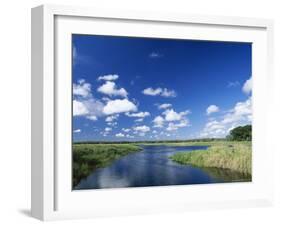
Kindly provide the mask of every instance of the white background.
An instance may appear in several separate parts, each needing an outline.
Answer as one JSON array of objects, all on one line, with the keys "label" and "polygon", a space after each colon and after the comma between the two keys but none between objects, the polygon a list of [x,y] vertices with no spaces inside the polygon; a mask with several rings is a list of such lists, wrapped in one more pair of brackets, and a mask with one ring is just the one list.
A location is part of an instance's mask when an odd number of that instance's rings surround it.
[{"label": "white background", "polygon": [[[0,16],[1,33],[0,38],[0,95],[1,99],[0,118],[0,133],[1,141],[0,150],[1,154],[0,161],[1,182],[0,193],[0,225],[35,225],[43,223],[29,216],[30,200],[30,8],[43,3],[53,3],[49,1],[21,0],[10,0],[1,3]],[[277,116],[281,114],[281,83],[279,63],[281,59],[280,51],[281,47],[281,20],[280,7],[277,0],[258,1],[234,0],[229,1],[221,0],[204,1],[200,0],[191,1],[187,0],[174,0],[170,1],[158,0],[104,0],[100,1],[90,0],[80,0],[78,5],[104,8],[144,10],[167,12],[218,15],[224,15],[254,17],[271,18],[275,20],[275,74],[276,82],[275,99],[274,125],[271,129],[275,131],[272,141],[272,148],[275,148],[275,171],[273,175],[275,180],[275,191],[276,202],[274,207],[264,208],[204,211],[180,213],[125,217],[88,220],[52,222],[47,224],[58,225],[157,225],[229,225],[281,225],[281,219],[281,149],[277,148],[277,141],[281,139],[280,120]],[[55,0],[55,4],[78,4],[73,0]]]}]

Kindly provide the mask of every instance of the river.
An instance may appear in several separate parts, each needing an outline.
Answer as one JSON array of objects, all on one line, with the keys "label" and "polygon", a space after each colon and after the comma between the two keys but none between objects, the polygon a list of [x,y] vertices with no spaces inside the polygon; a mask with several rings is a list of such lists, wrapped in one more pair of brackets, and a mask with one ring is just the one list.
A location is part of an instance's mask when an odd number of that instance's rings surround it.
[{"label": "river", "polygon": [[88,189],[111,188],[134,187],[156,186],[175,185],[200,184],[242,181],[249,181],[241,174],[227,169],[209,168],[200,168],[189,165],[182,165],[172,161],[169,157],[174,154],[180,152],[207,149],[207,146],[177,146],[155,145],[143,145],[141,151],[128,155],[115,161],[109,166],[105,168],[101,168],[96,170],[86,178],[81,180],[79,184],[74,189]]}]

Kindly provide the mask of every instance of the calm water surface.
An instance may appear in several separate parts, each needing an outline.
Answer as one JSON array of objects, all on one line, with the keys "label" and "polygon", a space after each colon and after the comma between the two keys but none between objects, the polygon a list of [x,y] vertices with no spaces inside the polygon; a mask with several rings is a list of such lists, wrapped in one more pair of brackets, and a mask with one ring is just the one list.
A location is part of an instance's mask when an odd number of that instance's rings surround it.
[{"label": "calm water surface", "polygon": [[248,179],[242,174],[229,170],[214,168],[199,168],[188,165],[181,165],[169,159],[170,156],[176,153],[184,151],[189,151],[207,149],[207,146],[184,146],[144,145],[142,151],[130,154],[120,159],[115,161],[109,166],[105,168],[101,168],[96,170],[86,178],[81,180],[79,184],[74,189],[89,189],[110,188],[133,187],[155,186],[174,185],[199,184],[238,181],[248,181]]}]

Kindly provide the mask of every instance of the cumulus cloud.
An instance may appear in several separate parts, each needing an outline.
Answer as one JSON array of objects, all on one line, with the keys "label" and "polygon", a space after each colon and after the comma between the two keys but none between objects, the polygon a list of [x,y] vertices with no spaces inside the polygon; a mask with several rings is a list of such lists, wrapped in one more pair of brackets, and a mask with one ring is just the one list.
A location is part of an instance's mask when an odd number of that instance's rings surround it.
[{"label": "cumulus cloud", "polygon": [[103,111],[104,104],[100,101],[95,99],[92,94],[91,91],[91,84],[87,83],[84,79],[81,79],[77,81],[79,82],[73,84],[73,93],[74,97],[73,104],[73,116],[83,116],[90,120],[95,121],[96,121],[98,116],[102,116],[103,115],[102,111]]},{"label": "cumulus cloud", "polygon": [[111,96],[118,96],[127,97],[128,93],[127,92],[124,88],[120,88],[120,89],[117,88],[115,83],[111,81],[106,81],[106,83],[101,86],[97,89],[98,92]]},{"label": "cumulus cloud", "polygon": [[145,125],[141,126],[137,126],[133,128],[134,130],[138,132],[145,133],[150,131],[150,127],[149,127]]},{"label": "cumulus cloud", "polygon": [[165,121],[163,117],[161,116],[156,116],[153,121],[154,125],[153,127],[160,128],[162,128],[164,124]]},{"label": "cumulus cloud", "polygon": [[[102,101],[95,99],[93,95],[92,96],[91,84],[87,83],[84,79],[80,79],[77,83],[74,83],[73,88],[74,99],[73,102],[73,117],[82,116],[90,120],[95,121],[100,117],[106,116],[105,121],[109,126],[116,126],[118,122],[114,122],[118,119],[120,113],[130,113],[127,115],[130,117],[134,117],[141,118],[149,116],[151,114],[148,112],[141,112],[133,114],[129,112],[133,112],[137,111],[137,106],[126,98],[122,99],[118,99],[112,100],[108,98],[105,100],[103,99]],[[106,80],[106,83],[98,88],[98,91],[109,95],[122,96],[126,97],[127,93],[125,89],[117,89],[115,83],[109,80],[117,79],[117,75],[107,75],[102,77],[98,80]]]},{"label": "cumulus cloud", "polygon": [[180,112],[177,112],[173,109],[168,109],[161,113],[165,116],[164,117],[160,116],[155,117],[153,121],[153,127],[156,128],[160,128],[164,127],[165,124],[166,126],[166,130],[169,131],[174,131],[184,127],[190,126],[189,120],[186,116],[191,112],[188,110]]},{"label": "cumulus cloud", "polygon": [[119,137],[124,137],[126,136],[122,133],[118,133],[114,136]]},{"label": "cumulus cloud", "polygon": [[219,121],[215,120],[212,120],[207,123],[206,124],[203,130],[200,135],[202,137],[222,137],[226,136],[227,128],[226,130],[226,125]]},{"label": "cumulus cloud", "polygon": [[166,103],[158,105],[158,109],[166,109],[171,107],[172,105],[168,103]]},{"label": "cumulus cloud", "polygon": [[87,108],[84,104],[85,103],[75,100],[73,100],[73,116],[78,116],[87,115],[89,112]]},{"label": "cumulus cloud", "polygon": [[101,80],[109,81],[113,81],[118,79],[120,77],[116,74],[107,74],[109,75],[99,76],[98,78],[99,82]]},{"label": "cumulus cloud", "polygon": [[129,117],[132,117],[143,118],[151,115],[150,114],[149,112],[144,112],[132,113],[128,112],[125,114]]},{"label": "cumulus cloud", "polygon": [[210,105],[206,110],[206,114],[209,115],[216,112],[219,112],[219,107],[215,105]]},{"label": "cumulus cloud", "polygon": [[252,77],[247,80],[246,81],[243,86],[242,89],[242,91],[246,94],[250,94],[252,90]]},{"label": "cumulus cloud", "polygon": [[166,97],[176,97],[176,92],[173,90],[169,90],[166,88],[164,88],[161,94],[161,96]]},{"label": "cumulus cloud", "polygon": [[114,114],[116,115],[111,115],[106,117],[105,121],[108,122],[113,122],[113,121],[118,119],[119,115],[120,114]]},{"label": "cumulus cloud", "polygon": [[78,79],[78,83],[74,83],[73,86],[73,95],[80,96],[84,97],[85,98],[90,96],[91,94],[91,84],[87,83],[86,83],[84,79],[80,79],[79,81]]},{"label": "cumulus cloud", "polygon": [[76,133],[80,133],[81,131],[81,129],[77,129],[72,132]]},{"label": "cumulus cloud", "polygon": [[116,122],[107,122],[107,125],[112,127],[116,127],[118,123]]},{"label": "cumulus cloud", "polygon": [[133,128],[135,131],[146,132],[150,131],[150,128],[148,126],[142,125],[144,126],[137,126]]},{"label": "cumulus cloud", "polygon": [[85,117],[90,120],[95,121],[97,120],[97,116],[93,115],[90,115]]},{"label": "cumulus cloud", "polygon": [[128,128],[122,128],[122,131],[126,133],[130,132],[132,130]]},{"label": "cumulus cloud", "polygon": [[177,123],[171,122],[169,123],[167,129],[165,130],[170,131],[174,131],[179,129],[180,128],[186,127],[189,126],[189,120],[187,119],[182,119],[181,121]]},{"label": "cumulus cloud", "polygon": [[250,122],[251,120],[252,114],[251,104],[252,105],[251,97],[244,102],[240,102],[236,103],[236,104],[233,109],[232,109],[225,114],[223,120],[221,121],[225,124],[237,122],[241,121],[245,121]]},{"label": "cumulus cloud", "polygon": [[112,128],[108,127],[107,128],[106,126],[105,131],[108,132],[112,131]]},{"label": "cumulus cloud", "polygon": [[97,119],[97,116],[101,116],[104,113],[102,113],[104,105],[103,103],[91,97],[92,98],[87,99],[75,100],[73,100],[73,116],[86,116],[88,119],[95,120]]},{"label": "cumulus cloud", "polygon": [[160,95],[162,91],[162,88],[158,88],[154,89],[150,87],[151,88],[147,88],[143,90],[143,94],[153,96]]},{"label": "cumulus cloud", "polygon": [[163,88],[157,87],[159,88],[154,89],[150,87],[145,89],[144,88],[143,93],[144,95],[155,96],[159,95],[165,97],[176,97],[176,92],[173,90],[168,90],[167,88]]},{"label": "cumulus cloud", "polygon": [[251,123],[252,119],[251,98],[249,98],[245,101],[236,103],[234,107],[226,112],[225,114],[219,117],[215,118],[213,118],[207,122],[203,130],[201,131],[200,136],[203,137],[224,137],[228,134],[230,130],[238,126],[245,125]]},{"label": "cumulus cloud", "polygon": [[107,102],[103,109],[103,113],[107,115],[115,114],[119,113],[130,112],[132,111],[133,112],[137,111],[137,106],[132,102],[131,102],[127,99],[115,99],[117,100],[112,100]]},{"label": "cumulus cloud", "polygon": [[172,109],[168,109],[162,113],[164,114],[162,115],[165,115],[165,120],[169,122],[174,121],[178,121],[184,119],[182,118],[191,112],[189,110],[181,112],[179,112],[179,113],[175,111]]}]

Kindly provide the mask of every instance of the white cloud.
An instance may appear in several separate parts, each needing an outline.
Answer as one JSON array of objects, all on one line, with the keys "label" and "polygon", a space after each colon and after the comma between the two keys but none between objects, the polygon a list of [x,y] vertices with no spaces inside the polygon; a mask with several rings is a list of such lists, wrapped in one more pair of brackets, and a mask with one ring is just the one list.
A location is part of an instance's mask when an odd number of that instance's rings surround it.
[{"label": "white cloud", "polygon": [[246,81],[243,86],[242,89],[242,91],[246,94],[247,94],[251,93],[252,89],[252,77],[247,80]]},{"label": "white cloud", "polygon": [[104,104],[94,98],[91,92],[91,84],[87,83],[84,79],[80,79],[77,84],[73,83],[73,93],[75,98],[73,101],[73,116],[82,116],[86,117],[86,118],[94,121],[98,119],[96,118],[103,115],[102,111],[104,106]]},{"label": "white cloud", "polygon": [[150,131],[150,128],[148,126],[144,125],[142,126],[137,126],[133,128],[135,131],[145,133]]},{"label": "white cloud", "polygon": [[209,115],[216,112],[219,112],[219,107],[215,105],[210,105],[206,110],[206,114]]},{"label": "white cloud", "polygon": [[154,125],[153,127],[159,128],[163,127],[163,125],[165,121],[163,117],[162,116],[158,116],[156,117],[155,117],[153,121]]},{"label": "white cloud", "polygon": [[159,88],[154,89],[150,87],[148,88],[147,88],[143,90],[143,94],[152,96],[156,96],[159,95],[165,97],[176,97],[176,92],[173,90],[168,90],[167,88],[163,88],[157,87]]},{"label": "white cloud", "polygon": [[147,88],[143,90],[143,94],[153,96],[160,95],[162,91],[162,88],[158,88],[154,89],[150,87],[148,88]]},{"label": "white cloud", "polygon": [[111,96],[118,96],[127,97],[128,93],[127,92],[124,88],[117,89],[115,83],[111,81],[106,81],[106,83],[101,86],[97,89],[98,92]]},{"label": "white cloud", "polygon": [[234,107],[226,112],[222,117],[213,118],[207,122],[204,128],[200,134],[201,137],[224,137],[228,134],[230,130],[238,126],[249,124],[251,123],[252,117],[251,102],[251,98],[250,98],[245,101],[236,103]]},{"label": "white cloud", "polygon": [[179,129],[180,128],[186,127],[189,126],[189,121],[188,119],[184,119],[180,121],[181,122],[175,123],[171,122],[169,123],[167,129],[165,130],[170,131],[174,131]]},{"label": "white cloud", "polygon": [[81,131],[81,129],[77,129],[72,132],[76,133],[80,133]]},{"label": "white cloud", "polygon": [[226,136],[227,129],[225,123],[224,125],[221,121],[213,120],[211,121],[209,121],[205,126],[203,130],[200,134],[200,137],[208,137],[213,138],[222,137]]},{"label": "white cloud", "polygon": [[89,112],[87,108],[84,104],[85,103],[75,100],[73,100],[73,116],[78,116],[87,115]]},{"label": "white cloud", "polygon": [[134,121],[136,122],[143,122],[144,118],[139,118]]},{"label": "white cloud", "polygon": [[73,116],[84,116],[89,119],[94,121],[98,119],[96,118],[103,115],[102,111],[104,106],[102,102],[99,101],[94,99],[95,98],[90,97],[89,99],[73,100]]},{"label": "white cloud", "polygon": [[240,102],[236,103],[235,107],[229,111],[228,112],[228,113],[224,115],[224,117],[222,121],[224,124],[233,123],[241,121],[246,121],[250,122],[251,120],[252,115],[251,102],[251,97],[244,102]]},{"label": "white cloud", "polygon": [[107,125],[110,126],[114,127],[117,126],[117,122],[107,122]]},{"label": "white cloud", "polygon": [[123,137],[126,136],[122,133],[118,133],[114,136],[119,137]]},{"label": "white cloud", "polygon": [[99,82],[100,80],[113,81],[118,79],[120,77],[116,74],[108,74],[110,75],[99,76],[98,78]]},{"label": "white cloud", "polygon": [[120,114],[114,114],[116,115],[111,115],[106,117],[105,121],[108,122],[113,122],[113,121],[118,119],[119,115]]},{"label": "white cloud", "polygon": [[153,121],[153,127],[158,128],[162,128],[166,123],[166,122],[168,123],[166,129],[168,131],[174,131],[184,127],[190,126],[190,124],[188,119],[186,116],[191,112],[188,110],[180,112],[177,112],[172,109],[168,109],[161,113],[165,116],[164,117],[160,116],[155,117]]},{"label": "white cloud", "polygon": [[169,90],[166,88],[164,88],[161,94],[161,96],[166,97],[176,97],[176,92],[173,90]]},{"label": "white cloud", "polygon": [[178,121],[182,119],[184,119],[182,118],[191,112],[189,110],[177,113],[177,111],[176,113],[173,109],[169,109],[165,111],[164,110],[163,115],[165,115],[165,120],[169,122],[174,121]]},{"label": "white cloud", "polygon": [[90,96],[91,94],[91,84],[87,83],[86,83],[84,79],[80,79],[77,84],[75,82],[73,85],[73,95],[80,96],[84,97],[85,98]]},{"label": "white cloud", "polygon": [[132,117],[143,118],[151,115],[150,114],[149,112],[144,112],[132,113],[128,112],[125,114],[129,117]]},{"label": "white cloud", "polygon": [[158,109],[165,109],[171,107],[172,105],[168,103],[166,103],[158,105]]},{"label": "white cloud", "polygon": [[85,117],[90,120],[95,121],[97,120],[97,117],[94,115],[90,115]]},{"label": "white cloud", "polygon": [[132,130],[128,128],[122,128],[122,132],[123,131],[126,133],[130,132]]},{"label": "white cloud", "polygon": [[108,127],[107,128],[106,126],[105,131],[108,132],[112,131],[112,128]]},{"label": "white cloud", "polygon": [[169,123],[167,129],[165,130],[169,131],[173,131],[178,129],[178,127],[176,127],[174,123]]},{"label": "white cloud", "polygon": [[109,115],[119,113],[134,111],[137,111],[137,106],[133,103],[131,102],[127,99],[118,99],[114,100],[108,101],[103,109],[103,113],[107,115]]},{"label": "white cloud", "polygon": [[165,120],[168,121],[176,121],[181,119],[183,117],[178,113],[176,112],[172,109],[168,110],[167,110],[163,113],[165,116]]}]

